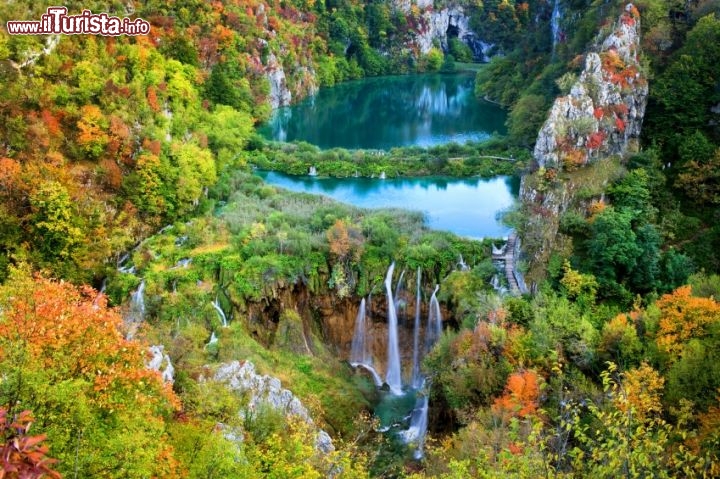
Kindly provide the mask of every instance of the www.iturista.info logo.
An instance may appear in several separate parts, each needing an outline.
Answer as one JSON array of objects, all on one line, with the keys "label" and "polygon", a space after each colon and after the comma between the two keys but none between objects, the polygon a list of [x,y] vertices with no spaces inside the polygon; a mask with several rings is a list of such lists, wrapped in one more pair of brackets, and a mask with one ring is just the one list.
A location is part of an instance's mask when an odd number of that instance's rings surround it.
[{"label": "www.iturista.info logo", "polygon": [[63,6],[54,6],[48,8],[39,21],[8,21],[6,25],[8,33],[12,35],[64,34],[91,34],[107,36],[132,35],[147,35],[150,31],[150,23],[140,18],[132,20],[128,18],[121,18],[114,16],[110,16],[106,13],[94,14],[89,10],[84,10],[80,15],[67,15],[68,9]]}]

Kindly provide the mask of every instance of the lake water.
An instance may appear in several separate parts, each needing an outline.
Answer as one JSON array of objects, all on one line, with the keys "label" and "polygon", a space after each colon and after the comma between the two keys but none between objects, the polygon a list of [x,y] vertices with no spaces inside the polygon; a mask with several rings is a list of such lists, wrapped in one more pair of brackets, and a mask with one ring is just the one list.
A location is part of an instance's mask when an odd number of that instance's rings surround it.
[{"label": "lake water", "polygon": [[258,175],[268,183],[294,191],[325,195],[346,203],[365,208],[400,208],[425,212],[428,226],[433,229],[449,231],[461,236],[478,239],[486,237],[506,237],[509,230],[498,221],[497,214],[511,206],[518,193],[519,181],[511,177],[498,177],[490,179],[471,178],[461,179],[434,177],[391,179],[349,178],[337,179],[294,176],[276,172],[258,171]]},{"label": "lake water", "polygon": [[500,107],[474,97],[474,73],[412,75],[372,78],[344,83],[331,88],[323,88],[315,95],[293,106],[276,109],[269,123],[258,130],[266,138],[281,141],[303,140],[325,149],[335,147],[371,149],[388,149],[393,147],[414,145],[424,147],[453,142],[479,141],[487,139],[495,132],[505,134],[506,113]]}]

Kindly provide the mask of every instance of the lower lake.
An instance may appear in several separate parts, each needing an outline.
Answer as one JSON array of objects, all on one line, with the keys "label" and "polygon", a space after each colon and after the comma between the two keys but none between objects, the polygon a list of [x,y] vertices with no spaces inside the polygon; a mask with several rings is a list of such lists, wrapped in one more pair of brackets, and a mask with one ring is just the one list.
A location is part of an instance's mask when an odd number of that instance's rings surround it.
[{"label": "lower lake", "polygon": [[496,177],[491,179],[431,177],[387,179],[357,178],[321,178],[305,176],[295,176],[269,171],[258,171],[255,173],[268,183],[294,191],[325,195],[342,202],[365,208],[399,208],[423,212],[430,228],[449,231],[461,236],[478,239],[489,237],[497,238],[507,236],[509,229],[499,221],[498,214],[510,207],[517,196],[520,181],[512,177]]}]

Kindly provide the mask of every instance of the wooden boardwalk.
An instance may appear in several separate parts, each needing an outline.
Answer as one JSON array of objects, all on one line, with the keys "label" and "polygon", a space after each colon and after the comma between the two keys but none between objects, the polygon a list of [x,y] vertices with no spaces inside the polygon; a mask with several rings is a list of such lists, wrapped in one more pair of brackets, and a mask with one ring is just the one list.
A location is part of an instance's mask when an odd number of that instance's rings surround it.
[{"label": "wooden boardwalk", "polygon": [[511,294],[516,295],[524,294],[528,292],[521,275],[515,269],[516,260],[519,253],[517,233],[513,231],[509,236],[506,245],[498,251],[493,250],[492,259],[496,261],[503,261],[504,265],[505,274]]}]

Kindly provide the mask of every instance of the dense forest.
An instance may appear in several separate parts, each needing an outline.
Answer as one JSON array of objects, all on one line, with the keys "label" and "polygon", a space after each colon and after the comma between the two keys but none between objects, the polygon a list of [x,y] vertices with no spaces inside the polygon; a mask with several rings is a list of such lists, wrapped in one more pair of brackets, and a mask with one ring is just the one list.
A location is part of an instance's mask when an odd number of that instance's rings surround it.
[{"label": "dense forest", "polygon": [[[88,35],[8,35],[5,21],[39,19],[51,2],[14,1],[0,7],[0,477],[244,478],[385,477],[720,477],[720,84],[720,3],[713,0],[566,0],[407,0],[277,0],[74,1],[65,2],[69,12],[89,10],[150,21],[149,35],[107,37]],[[451,71],[478,61],[475,95],[508,108],[507,134],[482,143],[397,148],[382,153],[267,141],[256,130],[274,109],[345,81],[380,75]],[[360,209],[317,196],[276,189],[252,173],[255,167],[302,175],[314,166],[322,176],[515,176],[523,179],[519,202],[503,216],[524,241],[520,263],[531,292],[511,295],[490,258],[501,238],[478,241],[427,228],[420,212]],[[386,328],[384,279],[391,262],[425,298],[436,294],[445,323],[422,363],[430,405],[423,457],[411,455],[407,442],[381,427],[377,406],[386,391],[347,360],[360,303],[376,328]],[[589,112],[566,123],[551,121],[563,105]],[[421,307],[410,290],[396,306],[400,315]],[[465,23],[437,32],[438,20],[460,13]],[[546,155],[552,137],[557,156]]]}]

